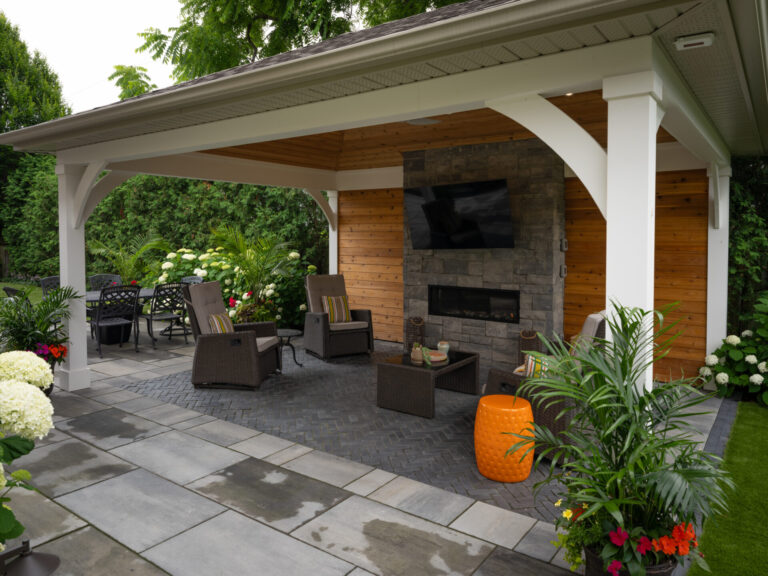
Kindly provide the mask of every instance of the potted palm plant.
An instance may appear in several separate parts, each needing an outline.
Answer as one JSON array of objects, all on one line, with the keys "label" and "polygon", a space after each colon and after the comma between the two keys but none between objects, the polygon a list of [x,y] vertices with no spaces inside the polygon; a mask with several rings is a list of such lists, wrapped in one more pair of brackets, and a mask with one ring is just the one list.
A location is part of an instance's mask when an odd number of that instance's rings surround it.
[{"label": "potted palm plant", "polygon": [[641,576],[671,574],[677,563],[690,557],[706,566],[698,552],[694,525],[711,514],[726,510],[726,492],[733,482],[719,466],[720,459],[701,450],[688,420],[706,397],[686,380],[656,383],[651,391],[643,389],[643,374],[652,368],[654,361],[665,355],[675,337],[662,314],[614,305],[613,314],[606,320],[612,338],[573,348],[560,340],[544,341],[549,355],[534,353],[546,362],[547,370],[524,384],[521,390],[536,401],[563,407],[559,417],[573,417],[565,432],[556,435],[537,422],[519,436],[508,455],[525,446],[533,435],[533,448],[537,451],[536,467],[549,458],[546,479],[536,486],[555,481],[560,490],[557,546],[565,548],[565,556],[574,569],[586,558],[586,576],[601,574]]},{"label": "potted palm plant", "polygon": [[[70,318],[69,300],[80,297],[72,287],[65,286],[50,291],[41,302],[34,304],[29,299],[29,290],[22,290],[13,297],[0,300],[0,351],[30,351],[35,353],[49,364],[52,370],[56,364],[63,362],[67,353],[66,343],[68,336],[61,320]],[[46,390],[51,391],[49,386]]]}]

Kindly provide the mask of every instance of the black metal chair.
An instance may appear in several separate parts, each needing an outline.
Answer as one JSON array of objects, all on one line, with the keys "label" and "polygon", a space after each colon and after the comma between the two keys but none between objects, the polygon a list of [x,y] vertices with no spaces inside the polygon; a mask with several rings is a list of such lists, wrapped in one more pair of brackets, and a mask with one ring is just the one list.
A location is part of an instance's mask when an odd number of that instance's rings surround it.
[{"label": "black metal chair", "polygon": [[182,290],[184,283],[167,283],[155,286],[149,313],[139,315],[147,321],[147,331],[152,340],[153,348],[156,348],[157,339],[153,333],[153,321],[164,321],[170,323],[161,334],[167,331],[169,341],[173,335],[173,330],[175,326],[178,332],[184,335],[185,343],[188,343],[187,332],[185,327],[186,309]]},{"label": "black metal chair", "polygon": [[203,283],[204,279],[202,277],[198,276],[189,276],[181,278],[181,283],[186,284],[198,284]]},{"label": "black metal chair", "polygon": [[41,279],[40,282],[42,293],[43,298],[45,298],[49,292],[55,289],[60,287],[60,277],[58,275],[46,277]]},{"label": "black metal chair", "polygon": [[128,339],[130,332],[126,335],[126,329],[130,331],[133,327],[134,335],[135,349],[138,353],[138,342],[139,294],[140,290],[138,286],[118,285],[102,288],[98,305],[92,313],[91,324],[92,333],[96,334],[99,357],[103,357],[101,348],[103,334],[101,329],[120,328],[119,344],[122,348],[122,343]]},{"label": "black metal chair", "polygon": [[9,287],[4,287],[3,289],[7,297],[12,298],[16,296],[20,291],[20,290],[15,288]]},{"label": "black metal chair", "polygon": [[92,291],[100,290],[108,286],[117,285],[122,285],[122,280],[120,274],[96,274],[88,277],[89,284]]}]

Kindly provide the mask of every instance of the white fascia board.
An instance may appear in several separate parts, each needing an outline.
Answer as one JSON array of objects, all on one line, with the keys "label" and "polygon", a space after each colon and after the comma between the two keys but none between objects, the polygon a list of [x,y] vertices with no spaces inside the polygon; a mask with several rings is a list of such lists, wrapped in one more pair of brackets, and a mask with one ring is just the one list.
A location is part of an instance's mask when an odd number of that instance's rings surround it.
[{"label": "white fascia board", "polygon": [[143,158],[181,154],[196,151],[334,131],[482,108],[486,100],[527,93],[547,95],[600,86],[604,77],[648,70],[652,66],[653,40],[647,36],[628,40],[540,57],[340,98],[216,122],[69,149],[58,152],[59,161],[66,164],[89,163],[96,159],[114,162]]},{"label": "white fascia board", "polygon": [[278,186],[319,189],[336,189],[336,171],[300,167],[282,164],[234,158],[219,155],[199,153],[189,153],[170,156],[140,159],[122,162],[115,162],[108,165],[106,169],[164,176],[270,186]]},{"label": "white fascia board", "polygon": [[705,163],[716,163],[722,166],[730,166],[730,151],[722,137],[696,98],[670,61],[661,47],[654,45],[653,54],[653,69],[661,78],[663,85],[663,97],[660,103],[665,112],[662,125],[675,139],[686,147],[692,154]]}]

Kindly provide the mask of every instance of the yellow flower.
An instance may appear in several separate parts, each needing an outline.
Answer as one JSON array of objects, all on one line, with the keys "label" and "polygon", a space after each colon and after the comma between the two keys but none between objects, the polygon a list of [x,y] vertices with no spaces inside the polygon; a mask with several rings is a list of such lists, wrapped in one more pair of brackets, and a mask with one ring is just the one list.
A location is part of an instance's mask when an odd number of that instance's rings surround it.
[{"label": "yellow flower", "polygon": [[573,513],[571,509],[566,509],[568,510],[563,511],[562,516],[567,519],[569,519],[572,517]]},{"label": "yellow flower", "polygon": [[555,507],[560,507],[562,503],[562,499],[558,499],[554,504]]}]

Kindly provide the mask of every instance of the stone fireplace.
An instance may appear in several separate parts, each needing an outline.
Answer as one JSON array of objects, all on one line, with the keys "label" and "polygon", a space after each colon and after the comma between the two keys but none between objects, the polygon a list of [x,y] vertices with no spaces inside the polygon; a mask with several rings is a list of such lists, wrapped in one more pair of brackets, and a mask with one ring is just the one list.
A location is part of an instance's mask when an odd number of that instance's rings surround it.
[{"label": "stone fireplace", "polygon": [[[515,227],[514,248],[418,250],[412,248],[407,220],[405,225],[404,306],[406,317],[417,316],[424,318],[426,343],[431,346],[440,340],[448,340],[457,349],[478,353],[485,366],[509,367],[517,363],[519,334],[522,329],[532,329],[549,334],[563,332],[564,252],[565,205],[564,198],[564,165],[559,156],[537,139],[483,144],[404,153],[404,187],[430,186],[449,183],[481,181],[506,178]],[[462,312],[476,305],[489,307],[486,315]],[[441,294],[448,307],[437,309],[433,302]],[[462,287],[472,289],[464,299],[460,296]]]}]

